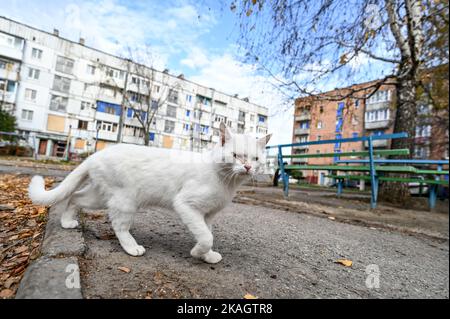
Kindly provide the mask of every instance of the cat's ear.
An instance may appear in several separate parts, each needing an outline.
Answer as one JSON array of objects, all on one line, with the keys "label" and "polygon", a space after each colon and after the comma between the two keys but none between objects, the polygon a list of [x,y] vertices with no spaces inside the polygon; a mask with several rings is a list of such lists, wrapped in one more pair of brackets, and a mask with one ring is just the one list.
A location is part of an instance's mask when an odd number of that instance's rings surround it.
[{"label": "cat's ear", "polygon": [[258,139],[258,142],[261,147],[265,147],[269,141],[272,135],[273,134],[269,134],[265,136]]},{"label": "cat's ear", "polygon": [[220,138],[221,144],[223,147],[225,143],[229,141],[232,137],[232,133],[231,132],[223,122],[220,123],[220,129],[219,127],[220,133]]}]

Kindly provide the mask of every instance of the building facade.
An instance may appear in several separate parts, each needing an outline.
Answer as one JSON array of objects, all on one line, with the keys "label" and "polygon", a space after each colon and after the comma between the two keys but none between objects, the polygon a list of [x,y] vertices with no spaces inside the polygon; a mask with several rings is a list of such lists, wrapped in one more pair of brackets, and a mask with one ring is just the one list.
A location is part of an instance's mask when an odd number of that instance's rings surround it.
[{"label": "building facade", "polygon": [[[144,143],[142,124],[134,115],[131,103],[146,94],[138,82],[147,80],[132,72],[138,68],[130,68],[131,61],[85,46],[84,41],[74,42],[60,37],[57,29],[52,34],[0,16],[0,102],[2,108],[16,115],[19,132],[33,145],[39,155],[61,157],[71,153],[81,153],[92,152],[118,142],[140,144]],[[218,129],[221,121],[237,132],[255,134],[267,134],[267,108],[252,103],[247,99],[241,99],[186,80],[182,75],[176,76],[169,74],[167,70],[160,72],[143,66],[152,72],[152,100],[147,103],[155,104],[156,110],[151,122],[148,139],[151,146],[198,151],[210,147],[220,139]],[[141,116],[150,116],[142,111]],[[165,101],[159,105],[155,101]]]},{"label": "building facade", "polygon": [[[292,142],[297,143],[311,141],[358,137],[372,135],[388,134],[393,133],[396,107],[395,96],[395,86],[389,83],[380,86],[375,94],[371,94],[373,82],[369,82],[342,89],[338,89],[315,96],[310,97],[298,98],[295,102],[294,125]],[[414,158],[448,159],[448,112],[447,116],[447,126],[441,124],[445,121],[435,121],[443,116],[441,111],[434,111],[430,103],[425,100],[418,100],[418,120],[416,129]],[[308,153],[312,154],[363,151],[368,150],[368,144],[361,142],[302,146],[292,148],[292,154]],[[337,157],[292,158],[294,164],[325,165],[331,165]],[[304,171],[306,179],[311,183],[316,183],[324,185],[330,182],[326,177],[328,171]],[[375,149],[383,149],[390,148],[390,142],[386,140],[375,140],[373,144]],[[348,96],[351,91],[352,98],[338,98]]]}]

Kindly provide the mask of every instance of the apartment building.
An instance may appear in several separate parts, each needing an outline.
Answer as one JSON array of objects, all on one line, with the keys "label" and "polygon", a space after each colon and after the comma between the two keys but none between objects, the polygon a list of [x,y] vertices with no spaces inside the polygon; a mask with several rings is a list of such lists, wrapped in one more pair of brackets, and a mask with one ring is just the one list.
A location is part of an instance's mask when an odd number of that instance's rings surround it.
[{"label": "apartment building", "polygon": [[[388,83],[380,87],[376,93],[367,98],[370,92],[367,88],[372,86],[374,82],[368,82],[349,87],[326,92],[316,96],[299,98],[295,102],[294,125],[292,142],[297,143],[311,141],[358,137],[372,135],[389,134],[393,132],[395,117],[395,86]],[[448,159],[448,130],[444,129],[441,125],[437,125],[435,119],[441,117],[433,112],[431,104],[425,100],[418,101],[418,124],[416,128],[416,143],[414,157],[419,158]],[[312,154],[348,152],[367,150],[369,144],[360,142],[353,143],[342,143],[293,147],[292,154],[308,153]],[[317,157],[319,158],[292,159],[293,163],[301,164],[320,165],[332,164],[337,157]],[[326,177],[328,171],[305,171],[306,179],[312,183],[325,184],[329,182]],[[375,140],[373,144],[375,149],[383,149],[390,148],[390,141],[384,140]],[[351,92],[357,92],[352,94],[352,98],[345,98]]]},{"label": "apartment building", "polygon": [[[66,156],[68,152],[76,154],[96,151],[116,142],[139,144],[144,144],[143,128],[133,111],[133,103],[150,92],[137,84],[149,80],[133,72],[133,62],[86,46],[83,39],[75,42],[60,37],[58,30],[49,33],[0,16],[0,106],[17,116],[18,130],[35,148],[39,155],[61,157]],[[222,121],[235,131],[259,135],[267,133],[268,117],[266,108],[234,95],[229,95],[189,81],[182,75],[176,76],[169,74],[168,69],[161,72],[140,65],[152,74],[151,109],[157,109],[152,119],[148,138],[151,146],[198,151],[210,147],[219,140],[219,126]],[[150,115],[141,111],[140,116],[145,118]],[[159,106],[158,101],[164,101]]]}]

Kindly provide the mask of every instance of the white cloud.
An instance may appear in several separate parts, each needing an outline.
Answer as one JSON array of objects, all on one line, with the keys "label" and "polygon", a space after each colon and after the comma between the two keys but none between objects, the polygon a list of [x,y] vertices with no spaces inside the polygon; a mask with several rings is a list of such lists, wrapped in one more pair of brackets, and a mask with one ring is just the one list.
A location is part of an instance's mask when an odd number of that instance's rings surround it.
[{"label": "white cloud", "polygon": [[209,62],[200,67],[197,75],[190,77],[192,81],[211,87],[229,94],[239,94],[240,97],[249,97],[251,102],[264,106],[269,107],[269,131],[274,134],[269,144],[289,143],[292,139],[293,113],[293,104],[286,106],[284,96],[274,88],[269,78],[257,74],[256,66],[242,63],[235,59],[231,53],[226,52],[224,54],[209,57]]}]

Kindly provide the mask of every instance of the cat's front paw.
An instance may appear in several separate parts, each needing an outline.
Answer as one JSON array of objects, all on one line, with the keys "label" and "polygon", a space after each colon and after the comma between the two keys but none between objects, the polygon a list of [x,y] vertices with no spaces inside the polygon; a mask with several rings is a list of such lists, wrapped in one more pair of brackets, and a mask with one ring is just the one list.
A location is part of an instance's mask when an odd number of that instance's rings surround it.
[{"label": "cat's front paw", "polygon": [[139,245],[134,245],[136,246],[124,247],[123,247],[126,252],[130,255],[133,256],[141,256],[145,253],[145,249],[143,246]]},{"label": "cat's front paw", "polygon": [[202,258],[206,263],[215,264],[221,261],[222,259],[222,257],[220,253],[216,252],[211,250],[202,257]]},{"label": "cat's front paw", "polygon": [[78,221],[74,220],[61,220],[61,226],[66,229],[72,229],[78,227],[79,224]]}]

